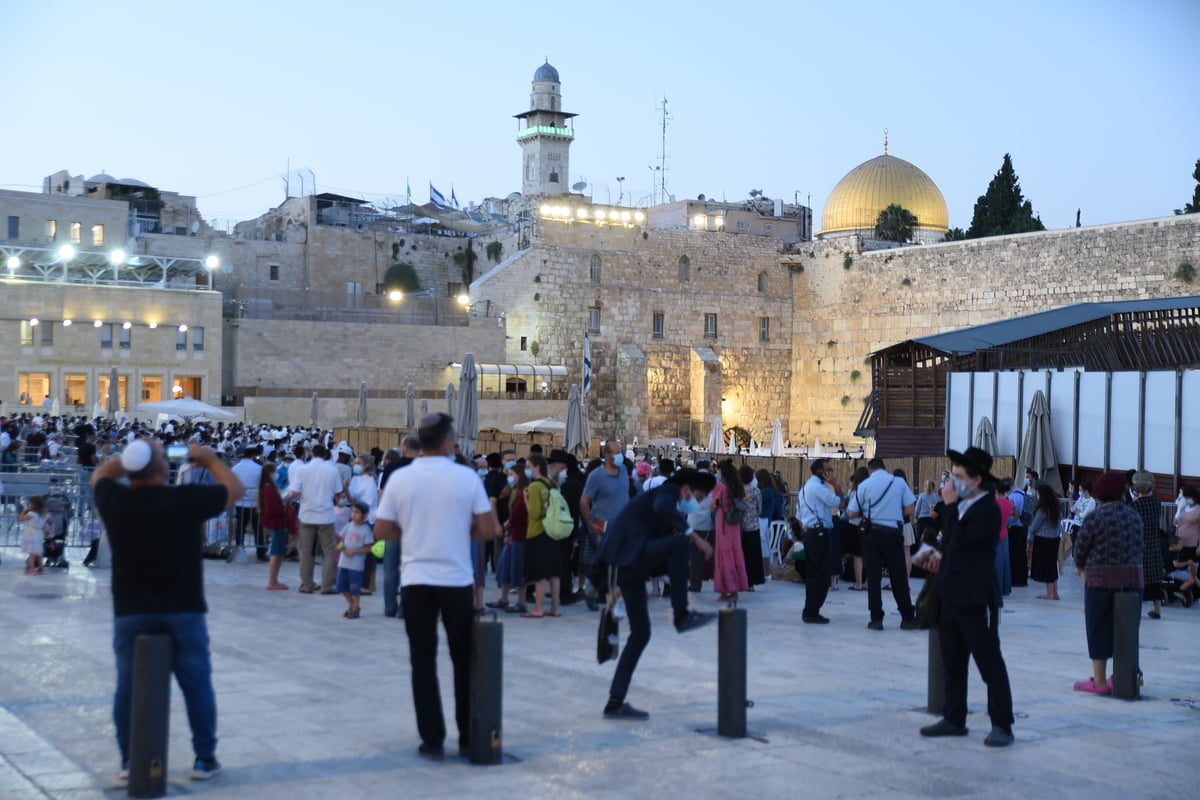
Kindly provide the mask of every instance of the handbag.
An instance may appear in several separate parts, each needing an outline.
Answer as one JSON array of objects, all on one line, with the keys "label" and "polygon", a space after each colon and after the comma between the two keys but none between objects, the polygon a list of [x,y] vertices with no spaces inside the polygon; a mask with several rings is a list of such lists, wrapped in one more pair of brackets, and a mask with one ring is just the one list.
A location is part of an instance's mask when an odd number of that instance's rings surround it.
[{"label": "handbag", "polygon": [[731,498],[728,505],[722,505],[724,522],[728,525],[741,528],[745,519],[745,515],[749,508],[748,504],[743,500],[735,499]]},{"label": "handbag", "polygon": [[915,603],[917,623],[920,629],[930,629],[940,624],[940,596],[935,578],[931,577],[926,579],[925,583],[920,592]]}]

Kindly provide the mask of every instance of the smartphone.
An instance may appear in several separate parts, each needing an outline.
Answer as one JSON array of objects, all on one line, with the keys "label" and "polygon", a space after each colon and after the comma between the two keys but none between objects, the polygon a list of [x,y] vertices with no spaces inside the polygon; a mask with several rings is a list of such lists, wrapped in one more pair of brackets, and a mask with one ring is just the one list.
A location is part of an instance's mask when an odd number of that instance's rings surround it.
[{"label": "smartphone", "polygon": [[170,445],[166,450],[166,454],[169,461],[182,461],[186,459],[188,455],[188,448],[186,445],[178,444],[176,445]]}]

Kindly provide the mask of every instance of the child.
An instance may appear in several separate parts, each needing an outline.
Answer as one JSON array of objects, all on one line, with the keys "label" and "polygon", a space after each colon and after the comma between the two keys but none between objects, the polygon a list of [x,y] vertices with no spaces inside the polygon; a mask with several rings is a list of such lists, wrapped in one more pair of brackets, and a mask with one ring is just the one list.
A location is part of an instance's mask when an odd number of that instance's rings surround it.
[{"label": "child", "polygon": [[1170,561],[1172,569],[1167,571],[1167,577],[1178,585],[1172,593],[1173,598],[1178,600],[1186,607],[1190,606],[1200,582],[1197,578],[1195,559],[1195,548],[1185,547],[1178,537],[1172,536],[1169,540]]},{"label": "child", "polygon": [[343,527],[339,535],[340,541],[338,547],[340,554],[337,574],[336,591],[341,592],[348,602],[348,609],[343,616],[349,619],[357,619],[360,615],[359,608],[365,557],[374,541],[371,529],[365,522],[370,510],[366,503],[359,501],[352,504],[349,523]]},{"label": "child", "polygon": [[18,519],[25,524],[22,531],[22,551],[27,554],[27,565],[25,575],[44,574],[43,553],[45,534],[46,510],[46,497],[37,496],[29,498],[28,505],[19,514]]}]

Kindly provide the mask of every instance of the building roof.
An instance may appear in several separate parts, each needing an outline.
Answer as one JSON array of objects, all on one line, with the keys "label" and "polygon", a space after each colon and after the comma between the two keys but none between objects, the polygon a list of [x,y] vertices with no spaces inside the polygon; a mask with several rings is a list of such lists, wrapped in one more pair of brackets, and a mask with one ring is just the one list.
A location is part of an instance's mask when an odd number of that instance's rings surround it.
[{"label": "building roof", "polygon": [[550,65],[547,58],[545,63],[536,70],[532,80],[535,82],[560,82],[559,74],[555,67]]},{"label": "building roof", "polygon": [[925,337],[910,340],[939,352],[960,355],[1002,346],[1022,340],[1109,317],[1115,314],[1200,308],[1200,296],[1189,296],[1112,302],[1082,303]]},{"label": "building roof", "polygon": [[943,195],[934,182],[919,168],[907,161],[885,153],[859,165],[844,176],[830,193],[823,210],[821,235],[844,231],[873,231],[880,212],[894,203],[901,206],[917,217],[919,229],[946,232],[948,228],[948,211]]}]

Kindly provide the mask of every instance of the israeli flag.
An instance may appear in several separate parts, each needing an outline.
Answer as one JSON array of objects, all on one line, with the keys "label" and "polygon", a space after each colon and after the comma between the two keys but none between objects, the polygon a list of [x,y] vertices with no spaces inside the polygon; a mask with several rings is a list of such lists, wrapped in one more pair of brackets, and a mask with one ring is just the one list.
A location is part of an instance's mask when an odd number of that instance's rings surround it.
[{"label": "israeli flag", "polygon": [[430,181],[429,188],[429,192],[430,202],[432,202],[439,206],[447,206],[446,200],[442,193],[436,189]]},{"label": "israeli flag", "polygon": [[589,332],[585,330],[584,334],[583,353],[583,381],[582,394],[585,399],[591,384],[592,363]]}]

